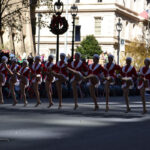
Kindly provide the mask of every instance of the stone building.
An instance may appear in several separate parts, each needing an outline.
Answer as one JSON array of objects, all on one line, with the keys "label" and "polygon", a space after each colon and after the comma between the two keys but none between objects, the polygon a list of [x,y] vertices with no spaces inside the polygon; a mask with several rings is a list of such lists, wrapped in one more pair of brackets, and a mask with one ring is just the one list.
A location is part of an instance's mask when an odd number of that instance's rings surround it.
[{"label": "stone building", "polygon": [[[70,7],[75,2],[78,7],[78,14],[76,18],[76,26],[80,26],[80,30],[81,40],[82,40],[88,35],[94,35],[98,41],[104,52],[112,53],[116,56],[118,41],[117,39],[118,33],[116,30],[116,23],[118,22],[118,18],[120,18],[123,25],[123,28],[121,34],[121,39],[125,45],[121,47],[122,51],[126,50],[124,46],[136,38],[141,39],[145,31],[144,30],[147,25],[146,23],[146,19],[142,18],[139,14],[145,10],[146,10],[148,5],[146,0],[87,0],[61,0],[64,4],[64,13],[61,15],[67,17],[69,24],[69,28],[67,33],[61,36],[60,37],[60,52],[65,52],[67,56],[71,54],[72,28],[72,17],[69,11]],[[48,27],[44,27],[46,28],[41,28],[40,33],[40,54],[43,54],[47,56],[50,54],[56,55],[56,36],[50,32]],[[43,14],[46,13],[50,10],[46,10],[43,6],[35,11]],[[38,25],[36,28],[35,44],[36,50],[38,46]],[[50,18],[46,19],[43,15],[42,19],[50,23]],[[80,43],[80,41],[75,41],[75,49]]]},{"label": "stone building", "polygon": [[[81,41],[88,35],[94,35],[98,41],[104,52],[112,53],[116,56],[118,46],[118,42],[117,38],[118,34],[116,28],[116,23],[118,22],[118,18],[120,18],[123,25],[123,28],[121,33],[121,37],[122,43],[121,50],[124,51],[127,44],[136,38],[141,39],[149,34],[145,34],[147,29],[148,21],[147,19],[142,18],[139,14],[148,9],[148,5],[149,1],[147,0],[93,0],[89,1],[85,0],[61,0],[64,4],[64,11],[62,15],[66,17],[69,24],[69,28],[66,34],[60,36],[60,52],[65,52],[67,56],[71,54],[72,36],[72,17],[69,10],[72,4],[75,3],[78,7],[78,14],[76,18],[75,24],[80,28],[80,37]],[[37,0],[33,1],[31,6],[26,12],[26,14],[30,20],[30,22],[24,23],[21,32],[12,29],[8,29],[7,31],[3,32],[3,38],[4,48],[8,49],[11,51],[15,50],[15,53],[22,56],[25,52],[27,57],[30,53],[34,54],[32,55],[37,54],[38,46],[38,37],[39,31],[38,24],[36,25],[38,21],[38,13],[42,13],[42,21],[47,22],[47,26],[43,27],[43,25],[40,30],[40,40],[39,45],[40,45],[39,49],[40,55],[45,55],[46,58],[50,54],[56,55],[56,36],[51,33],[47,27],[50,23],[52,15],[52,11],[46,7],[42,5],[37,9],[36,6]],[[75,41],[75,49],[80,43],[80,41]],[[17,40],[18,33],[20,36],[20,41]],[[54,2],[57,0],[53,0],[53,4]]]},{"label": "stone building", "polygon": [[[2,17],[7,15],[9,16],[2,20],[2,43],[0,49],[9,50],[10,53],[15,53],[16,56],[19,56],[25,58],[31,53],[34,55],[34,46],[32,30],[31,23],[31,19],[30,15],[31,9],[30,7],[26,8],[24,7],[20,0],[13,0],[9,1],[8,6],[5,3],[6,7],[4,10],[4,13]],[[20,13],[21,11],[21,15],[17,15],[17,13],[14,12],[17,11]],[[8,8],[6,8],[10,5],[12,7]],[[4,7],[3,5],[2,9]],[[19,9],[20,9],[20,11],[18,11]],[[20,8],[22,8],[22,11],[21,9]]]}]

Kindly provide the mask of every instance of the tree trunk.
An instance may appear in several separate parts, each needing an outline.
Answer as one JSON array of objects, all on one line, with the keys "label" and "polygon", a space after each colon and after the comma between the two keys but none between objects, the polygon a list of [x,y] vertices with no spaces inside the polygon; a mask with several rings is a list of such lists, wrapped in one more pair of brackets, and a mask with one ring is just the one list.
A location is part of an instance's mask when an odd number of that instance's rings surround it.
[{"label": "tree trunk", "polygon": [[2,49],[4,47],[3,42],[3,37],[2,24],[2,11],[1,13],[2,8],[2,4],[1,0],[0,1],[0,49]]},{"label": "tree trunk", "polygon": [[3,39],[3,33],[0,29],[0,49],[4,48]]}]

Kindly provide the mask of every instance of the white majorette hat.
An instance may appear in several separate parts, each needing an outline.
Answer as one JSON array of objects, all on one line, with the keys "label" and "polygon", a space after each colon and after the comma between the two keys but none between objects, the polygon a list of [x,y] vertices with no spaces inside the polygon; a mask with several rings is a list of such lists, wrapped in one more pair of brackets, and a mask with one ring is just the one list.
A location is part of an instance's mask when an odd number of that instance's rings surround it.
[{"label": "white majorette hat", "polygon": [[130,57],[126,57],[126,60],[128,60],[132,61],[132,58]]},{"label": "white majorette hat", "polygon": [[29,62],[27,60],[23,60],[23,63],[26,63],[28,66]]},{"label": "white majorette hat", "polygon": [[60,53],[60,56],[62,56],[66,57],[66,54],[64,53]]},{"label": "white majorette hat", "polygon": [[81,57],[81,53],[80,52],[76,52],[75,55],[79,55],[77,56]]},{"label": "white majorette hat", "polygon": [[111,54],[109,54],[108,57],[114,59],[114,56]]},{"label": "white majorette hat", "polygon": [[98,54],[94,54],[93,57],[94,58],[100,59],[98,58],[100,58]]},{"label": "white majorette hat", "polygon": [[48,60],[50,58],[54,59],[54,56],[53,55],[49,55]]},{"label": "white majorette hat", "polygon": [[13,58],[12,61],[13,62],[17,62],[17,58]]},{"label": "white majorette hat", "polygon": [[40,61],[41,57],[42,56],[35,56],[35,60],[39,59]]},{"label": "white majorette hat", "polygon": [[2,56],[2,60],[6,63],[7,63],[8,59],[6,56]]}]

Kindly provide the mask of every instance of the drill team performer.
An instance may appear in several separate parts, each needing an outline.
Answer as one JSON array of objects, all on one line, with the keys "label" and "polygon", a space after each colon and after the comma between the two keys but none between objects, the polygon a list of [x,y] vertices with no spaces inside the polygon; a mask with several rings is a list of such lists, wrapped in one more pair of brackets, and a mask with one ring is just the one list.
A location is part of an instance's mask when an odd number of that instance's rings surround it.
[{"label": "drill team performer", "polygon": [[106,73],[106,71],[99,63],[99,56],[98,54],[94,54],[93,57],[93,64],[89,65],[88,76],[84,78],[87,80],[88,80],[87,86],[88,85],[90,90],[90,94],[93,100],[95,105],[95,109],[93,110],[98,110],[99,108],[97,101],[96,95],[95,92],[96,94],[95,88],[99,88],[98,87],[100,84],[101,73]]},{"label": "drill team performer", "polygon": [[61,109],[62,107],[62,84],[69,80],[67,70],[67,62],[65,61],[66,57],[67,56],[63,53],[61,53],[60,56],[60,61],[56,63],[56,67],[55,71],[52,71],[52,75],[56,77],[55,81],[57,90],[58,97],[59,101],[59,105],[58,109]]},{"label": "drill team performer", "polygon": [[126,60],[126,65],[122,67],[121,73],[122,79],[122,87],[124,95],[127,108],[126,112],[129,112],[131,110],[129,104],[128,93],[129,95],[129,89],[132,89],[134,86],[134,77],[135,79],[137,78],[137,74],[136,70],[132,65],[131,67],[132,59],[131,57],[127,57]]},{"label": "drill team performer", "polygon": [[13,100],[14,100],[13,105],[14,107],[17,103],[17,101],[15,91],[15,87],[16,83],[20,82],[18,80],[17,74],[20,69],[20,67],[17,63],[17,59],[15,58],[12,59],[12,65],[11,63],[10,70],[11,70],[13,74],[9,79],[9,83],[10,89],[12,96]]},{"label": "drill team performer", "polygon": [[88,70],[87,66],[86,65],[86,64],[81,61],[81,55],[78,51],[76,54],[75,52],[75,60],[71,62],[71,66],[70,64],[68,68],[67,68],[70,73],[72,74],[71,79],[71,81],[70,81],[72,85],[73,91],[73,95],[75,104],[74,109],[77,109],[78,107],[78,96],[77,85],[81,86],[80,85],[83,79],[83,76],[86,75],[86,74]]},{"label": "drill team performer", "polygon": [[40,83],[41,85],[42,80],[42,76],[43,66],[40,61],[41,61],[41,57],[40,56],[36,56],[35,59],[35,61],[33,65],[32,64],[31,72],[32,78],[31,83],[33,84],[34,90],[37,100],[37,104],[34,106],[36,107],[40,105],[41,104],[39,91],[38,87]]}]

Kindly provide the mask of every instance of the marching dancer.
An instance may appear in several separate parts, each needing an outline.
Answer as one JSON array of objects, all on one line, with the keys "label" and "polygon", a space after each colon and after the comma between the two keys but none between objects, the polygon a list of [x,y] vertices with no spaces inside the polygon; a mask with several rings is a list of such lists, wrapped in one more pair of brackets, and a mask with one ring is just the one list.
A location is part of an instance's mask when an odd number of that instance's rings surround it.
[{"label": "marching dancer", "polygon": [[15,91],[15,86],[18,81],[17,75],[16,74],[20,69],[20,67],[17,63],[17,59],[15,58],[12,59],[12,65],[11,63],[10,70],[11,70],[13,74],[9,79],[9,83],[10,89],[12,95],[13,101],[14,99],[13,105],[14,107],[17,103]]},{"label": "marching dancer", "polygon": [[43,66],[40,61],[41,61],[41,60],[40,56],[36,56],[35,59],[35,61],[33,65],[32,66],[31,70],[32,80],[31,81],[33,85],[35,94],[37,99],[37,104],[34,106],[36,107],[40,105],[41,103],[40,98],[40,94],[38,88],[39,84],[41,84],[42,80],[42,72]]},{"label": "marching dancer", "polygon": [[146,108],[145,93],[145,89],[148,88],[149,88],[150,84],[149,85],[150,81],[150,69],[149,67],[150,63],[150,59],[148,58],[147,57],[144,61],[145,66],[144,64],[144,66],[140,68],[139,75],[138,89],[140,90],[140,93],[143,105],[143,113],[144,115],[147,111]]},{"label": "marching dancer", "polygon": [[48,62],[45,63],[45,73],[46,71],[45,85],[48,97],[49,101],[49,105],[48,108],[52,106],[53,105],[52,96],[52,89],[51,85],[53,80],[53,77],[51,71],[54,71],[55,67],[55,65],[53,63],[53,57],[51,54],[48,58]]},{"label": "marching dancer", "polygon": [[61,109],[62,105],[62,83],[66,83],[64,82],[68,81],[67,65],[67,62],[65,62],[66,55],[63,53],[61,53],[60,56],[60,61],[56,63],[56,67],[55,71],[52,71],[52,75],[56,77],[55,81],[57,90],[58,97],[59,101],[59,105],[58,109]]},{"label": "marching dancer", "polygon": [[108,63],[105,64],[104,67],[106,71],[104,84],[105,84],[106,101],[106,112],[108,112],[109,108],[108,102],[109,100],[110,89],[109,89],[111,84],[114,84],[115,83],[116,73],[115,75],[116,71],[120,71],[121,69],[121,67],[120,66],[113,63],[114,57],[113,55],[109,55],[108,58]]},{"label": "marching dancer", "polygon": [[20,72],[16,74],[18,74],[18,78],[20,79],[20,86],[21,94],[21,98],[23,98],[24,102],[24,108],[28,103],[26,98],[26,94],[25,90],[29,85],[30,70],[28,66],[28,61],[26,60],[24,60],[22,66],[19,71]]},{"label": "marching dancer", "polygon": [[99,88],[98,87],[100,84],[100,73],[102,73],[102,72],[106,74],[106,70],[99,64],[99,56],[98,54],[94,54],[93,59],[93,64],[90,65],[89,68],[88,76],[84,78],[89,80],[88,85],[90,90],[90,94],[94,102],[95,106],[95,110],[98,110],[99,108],[97,101],[97,100],[95,92],[95,88]]},{"label": "marching dancer", "polygon": [[0,68],[0,104],[4,104],[3,95],[2,90],[2,86],[4,86],[6,82],[7,78],[7,73],[11,74],[9,75],[13,75],[13,74],[9,68],[8,67],[6,63],[8,62],[8,58],[5,56],[4,55],[1,59]]},{"label": "marching dancer", "polygon": [[127,108],[126,112],[128,113],[130,110],[128,95],[129,93],[129,89],[132,89],[134,86],[133,78],[135,78],[133,77],[137,78],[137,74],[136,70],[132,65],[131,67],[132,59],[131,57],[127,57],[126,60],[126,65],[122,67],[122,69],[121,74],[123,83],[122,86],[123,91],[124,95]]},{"label": "marching dancer", "polygon": [[71,82],[73,90],[73,95],[75,104],[74,109],[74,110],[78,108],[78,94],[77,87],[78,83],[80,85],[82,81],[83,77],[83,75],[85,75],[88,70],[88,68],[85,63],[84,64],[81,60],[81,55],[78,51],[76,54],[75,52],[75,61],[72,61],[71,64],[67,69],[72,75],[71,79],[70,83]]}]

